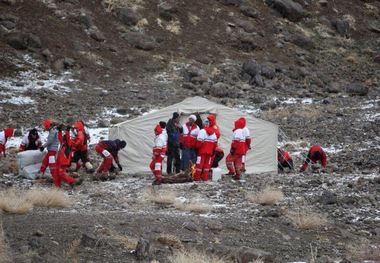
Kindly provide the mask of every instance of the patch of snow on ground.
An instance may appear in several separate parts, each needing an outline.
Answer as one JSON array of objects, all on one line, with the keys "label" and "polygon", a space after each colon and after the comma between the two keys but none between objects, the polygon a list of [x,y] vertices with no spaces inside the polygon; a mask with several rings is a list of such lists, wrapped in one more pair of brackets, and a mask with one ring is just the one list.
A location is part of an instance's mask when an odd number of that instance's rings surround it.
[{"label": "patch of snow on ground", "polygon": [[9,104],[21,105],[30,104],[34,104],[35,102],[36,101],[27,96],[23,96],[20,95],[16,96],[12,96],[11,98],[7,98],[0,100],[0,103]]},{"label": "patch of snow on ground", "polygon": [[[311,98],[303,98],[305,99],[296,98],[290,97],[292,98],[288,98],[282,101],[281,102],[281,103],[286,104],[294,104],[299,103],[306,104],[310,104],[314,103],[313,99]],[[277,98],[273,98],[276,100],[277,100]]]},{"label": "patch of snow on ground", "polygon": [[260,109],[255,107],[256,106],[248,105],[237,105],[236,104],[235,109],[241,112],[245,113],[249,115],[255,115],[261,113],[261,110]]}]

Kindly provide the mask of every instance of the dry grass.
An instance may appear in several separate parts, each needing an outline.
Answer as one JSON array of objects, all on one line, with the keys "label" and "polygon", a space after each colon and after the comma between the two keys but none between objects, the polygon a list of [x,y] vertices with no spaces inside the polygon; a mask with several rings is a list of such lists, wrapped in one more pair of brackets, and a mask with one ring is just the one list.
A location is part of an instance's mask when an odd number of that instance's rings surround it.
[{"label": "dry grass", "polygon": [[70,199],[66,196],[62,190],[56,189],[50,189],[46,191],[39,189],[32,189],[34,190],[29,190],[26,195],[27,199],[35,206],[42,207],[55,208],[59,208],[68,207],[72,204]]},{"label": "dry grass", "polygon": [[349,244],[346,249],[347,249],[347,255],[348,259],[355,261],[369,261],[380,262],[380,240],[376,243],[372,243],[368,240],[364,239],[354,244]]},{"label": "dry grass", "polygon": [[144,191],[143,195],[144,201],[153,203],[159,205],[170,205],[174,204],[177,194],[176,192],[170,189],[167,189],[156,191],[150,188],[149,188]]},{"label": "dry grass", "polygon": [[174,248],[181,250],[185,249],[184,248],[184,246],[180,239],[177,236],[168,234],[161,234],[156,240],[162,244],[167,245]]},{"label": "dry grass", "polygon": [[192,251],[180,251],[176,253],[171,257],[169,258],[169,262],[172,263],[220,263],[224,263],[228,262],[221,258],[214,256],[206,254],[207,253],[199,252],[194,250]]},{"label": "dry grass", "polygon": [[176,208],[181,210],[190,212],[199,213],[206,213],[211,211],[212,210],[212,206],[204,200],[194,199],[187,203],[181,203],[177,202],[175,205]]},{"label": "dry grass", "polygon": [[0,262],[2,263],[6,263],[11,262],[11,256],[10,258],[9,248],[6,242],[5,237],[4,231],[1,223],[0,226]]},{"label": "dry grass", "polygon": [[19,167],[16,161],[11,161],[7,163],[6,163],[3,168],[3,173],[7,173],[16,175],[19,174]]},{"label": "dry grass", "polygon": [[179,35],[181,32],[181,25],[179,20],[173,20],[169,22],[168,22],[166,26],[165,27],[166,30],[176,35]]},{"label": "dry grass", "polygon": [[143,4],[143,0],[103,0],[102,3],[105,8],[107,12],[112,12],[120,8],[127,7],[137,8],[141,8],[142,4]]},{"label": "dry grass", "polygon": [[67,251],[64,254],[64,258],[65,262],[70,263],[78,263],[79,261],[79,259],[78,252],[81,241],[80,239],[74,239],[69,246]]},{"label": "dry grass", "polygon": [[296,213],[289,213],[287,217],[291,220],[295,227],[296,227],[302,230],[307,230],[318,229],[322,227],[327,225],[328,221],[326,216],[325,215],[314,212],[303,210],[305,211],[294,212]]},{"label": "dry grass", "polygon": [[138,240],[125,235],[121,235],[117,233],[113,232],[112,236],[111,234],[111,239],[115,242],[122,246],[124,248],[130,250],[135,250],[137,246],[138,242]]},{"label": "dry grass", "polygon": [[188,18],[191,24],[193,24],[195,26],[199,23],[201,19],[197,16],[193,14],[189,13],[188,16]]},{"label": "dry grass", "polygon": [[251,192],[247,194],[247,198],[251,201],[258,204],[265,205],[273,205],[277,203],[282,200],[284,196],[282,192],[282,191],[276,189],[271,186],[266,186],[266,187],[257,193],[255,193]]},{"label": "dry grass", "polygon": [[2,191],[0,194],[0,209],[7,213],[16,214],[26,214],[32,209],[33,205],[32,203],[28,201],[26,197],[25,192],[19,191],[14,190],[16,189],[8,189],[10,190]]},{"label": "dry grass", "polygon": [[303,105],[301,106],[297,105],[297,107],[278,108],[271,110],[270,110],[263,112],[261,117],[266,120],[272,120],[281,119],[288,118],[286,119],[294,118],[298,118],[315,119],[321,116],[322,116],[322,112],[318,107],[311,105]]}]

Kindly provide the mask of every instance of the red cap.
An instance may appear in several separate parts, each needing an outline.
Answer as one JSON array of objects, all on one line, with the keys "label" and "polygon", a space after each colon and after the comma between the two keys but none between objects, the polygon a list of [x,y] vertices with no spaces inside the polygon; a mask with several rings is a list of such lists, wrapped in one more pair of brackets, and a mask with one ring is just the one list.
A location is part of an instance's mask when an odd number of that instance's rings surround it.
[{"label": "red cap", "polygon": [[210,126],[216,125],[216,119],[215,115],[209,114],[211,115],[208,115],[207,119],[209,120],[210,124]]},{"label": "red cap", "polygon": [[79,131],[84,131],[84,125],[82,121],[77,121],[79,122],[75,122],[73,125],[73,127]]},{"label": "red cap", "polygon": [[43,128],[46,130],[50,129],[52,125],[52,120],[50,119],[45,119],[43,122]]},{"label": "red cap", "polygon": [[161,134],[163,130],[159,124],[157,125],[156,126],[154,130],[155,134],[157,135]]}]

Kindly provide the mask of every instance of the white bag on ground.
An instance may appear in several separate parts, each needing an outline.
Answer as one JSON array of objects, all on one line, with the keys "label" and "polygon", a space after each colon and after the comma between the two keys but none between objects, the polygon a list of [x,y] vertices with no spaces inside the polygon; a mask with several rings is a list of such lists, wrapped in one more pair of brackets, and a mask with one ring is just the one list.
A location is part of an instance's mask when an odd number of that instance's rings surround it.
[{"label": "white bag on ground", "polygon": [[[25,178],[33,180],[36,179],[36,176],[40,169],[41,165],[41,163],[37,163],[39,164],[35,164],[29,165],[27,166],[22,169],[20,175]],[[51,177],[49,168],[47,168],[44,174],[44,177]]]},{"label": "white bag on ground", "polygon": [[19,168],[21,170],[25,167],[30,165],[37,164],[41,164],[42,160],[46,153],[47,152],[42,152],[39,150],[27,150],[29,151],[24,151],[17,154],[17,157],[16,157]]},{"label": "white bag on ground", "polygon": [[218,167],[214,168],[212,168],[212,181],[217,182],[217,181],[221,180],[222,174],[222,172],[220,168]]}]

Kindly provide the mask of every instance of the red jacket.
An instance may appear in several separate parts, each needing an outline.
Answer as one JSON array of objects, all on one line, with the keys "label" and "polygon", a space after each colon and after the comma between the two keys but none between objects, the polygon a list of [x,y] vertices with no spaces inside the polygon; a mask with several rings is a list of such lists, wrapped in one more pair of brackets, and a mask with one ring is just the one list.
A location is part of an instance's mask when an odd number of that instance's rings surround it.
[{"label": "red jacket", "polygon": [[197,137],[196,149],[198,150],[198,155],[212,155],[217,145],[217,137],[213,128],[210,127],[206,127],[201,130],[200,131]]},{"label": "red jacket", "polygon": [[180,138],[180,142],[183,146],[183,147],[188,149],[192,149],[196,147],[197,137],[199,133],[200,129],[199,128],[195,123],[190,127],[189,123],[187,123],[183,125],[182,130],[183,130],[181,135]]},{"label": "red jacket", "polygon": [[242,116],[239,120],[243,123],[243,134],[245,138],[246,148],[246,153],[250,148],[251,150],[251,141],[250,132],[248,128],[246,126],[246,119],[243,117]]},{"label": "red jacket", "polygon": [[279,163],[281,164],[285,162],[287,162],[291,160],[292,160],[292,158],[290,154],[285,149],[281,148],[279,150],[278,148],[277,154],[277,158]]},{"label": "red jacket", "polygon": [[216,119],[215,115],[210,115],[212,114],[208,115],[207,119],[209,120],[210,126],[211,127],[213,128],[217,138],[218,139],[220,138],[221,134],[220,130],[216,123]]},{"label": "red jacket", "polygon": [[154,129],[156,136],[154,140],[153,155],[153,157],[159,157],[164,158],[167,150],[167,136],[166,131],[164,131],[158,124]]},{"label": "red jacket", "polygon": [[87,151],[86,137],[84,131],[84,126],[82,122],[77,122],[73,125],[76,130],[76,135],[72,141],[73,152],[74,151]]},{"label": "red jacket", "polygon": [[305,171],[307,169],[309,162],[316,163],[319,161],[321,162],[322,167],[326,168],[327,164],[327,158],[326,154],[323,149],[319,146],[317,145],[315,145],[311,147],[309,151],[306,159],[302,167],[301,166],[301,171]]},{"label": "red jacket", "polygon": [[235,122],[235,127],[233,131],[232,141],[231,146],[231,150],[229,151],[233,154],[238,155],[245,155],[247,150],[246,141],[246,139],[243,133],[244,124],[240,119],[236,121]]},{"label": "red jacket", "polygon": [[72,154],[72,142],[70,138],[70,131],[65,131],[65,133],[62,137],[61,145],[57,155],[57,161],[59,166],[62,167],[66,167],[70,165]]}]

